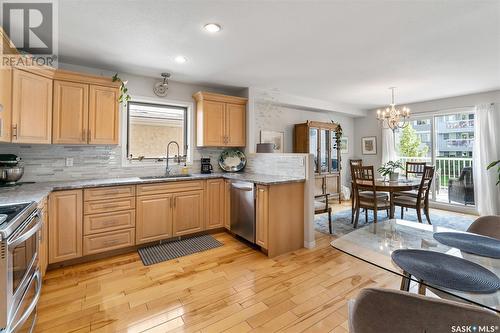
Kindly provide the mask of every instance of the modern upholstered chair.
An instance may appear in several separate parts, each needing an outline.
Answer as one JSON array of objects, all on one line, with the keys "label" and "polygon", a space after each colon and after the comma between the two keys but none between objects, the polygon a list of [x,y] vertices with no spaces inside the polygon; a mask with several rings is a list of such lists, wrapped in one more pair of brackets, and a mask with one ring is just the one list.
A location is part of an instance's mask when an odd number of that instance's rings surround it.
[{"label": "modern upholstered chair", "polygon": [[356,210],[354,225],[354,229],[358,226],[359,214],[361,208],[365,208],[365,222],[368,222],[368,210],[374,210],[374,223],[377,223],[377,212],[380,210],[386,210],[389,216],[390,202],[386,193],[377,193],[375,183],[373,166],[352,166],[351,169],[353,180],[356,202],[355,208]]},{"label": "modern upholstered chair", "polygon": [[[349,303],[349,333],[356,333],[424,333],[453,332],[452,327],[470,327],[473,333],[471,326],[492,327],[499,326],[499,317],[492,312],[477,306],[413,294],[401,291],[382,289],[369,288],[363,290],[358,294],[357,298]],[[454,332],[465,332],[459,329]]]},{"label": "modern upholstered chair", "polygon": [[[314,211],[315,215],[318,214],[328,213],[329,227],[329,231],[331,235],[332,233],[332,208],[329,204],[329,194],[327,193],[328,194],[323,194],[315,196],[314,205]],[[324,198],[324,201],[318,199]]]},{"label": "modern upholstered chair", "polygon": [[461,173],[458,179],[449,179],[448,184],[448,199],[451,204],[452,201],[462,203],[465,205],[469,204],[474,205],[475,203],[474,195],[474,191],[473,174],[472,167],[464,167],[461,171]]},{"label": "modern upholstered chair", "polygon": [[[425,166],[421,181],[419,187],[418,192],[416,196],[410,195],[399,195],[394,197],[392,203],[395,206],[401,206],[401,218],[404,218],[404,208],[411,208],[416,209],[418,220],[422,224],[421,211],[423,209],[427,220],[430,225],[431,223],[429,213],[429,207],[428,202],[430,189],[434,173],[435,168],[432,166]],[[392,206],[391,209],[395,209]]]},{"label": "modern upholstered chair", "polygon": [[500,240],[500,216],[496,215],[491,215],[489,216],[482,216],[478,218],[471,224],[467,230],[468,232],[490,237],[495,238]]}]

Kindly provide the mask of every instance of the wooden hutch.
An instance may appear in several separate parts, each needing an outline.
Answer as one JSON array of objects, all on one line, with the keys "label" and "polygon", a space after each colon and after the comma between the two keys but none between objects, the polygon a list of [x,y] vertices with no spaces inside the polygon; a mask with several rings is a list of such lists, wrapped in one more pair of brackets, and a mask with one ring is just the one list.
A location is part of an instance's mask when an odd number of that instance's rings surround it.
[{"label": "wooden hutch", "polygon": [[321,195],[328,194],[340,201],[341,179],[341,163],[340,140],[342,133],[341,125],[337,123],[331,123],[311,121],[300,124],[295,124],[294,133],[294,153],[306,153],[314,155],[315,191],[315,195]]}]

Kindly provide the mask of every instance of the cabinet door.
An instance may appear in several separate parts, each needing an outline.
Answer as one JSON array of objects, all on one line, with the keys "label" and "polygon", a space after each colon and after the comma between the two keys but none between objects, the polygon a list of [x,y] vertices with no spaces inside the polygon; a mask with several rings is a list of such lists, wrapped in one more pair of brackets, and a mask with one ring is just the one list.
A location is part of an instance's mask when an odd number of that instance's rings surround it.
[{"label": "cabinet door", "polygon": [[268,236],[269,214],[269,192],[267,186],[258,185],[257,188],[256,213],[256,243],[263,248],[266,249],[268,248]]},{"label": "cabinet door", "polygon": [[82,190],[64,191],[54,192],[50,195],[49,204],[49,263],[54,263],[71,259],[77,258],[82,256],[82,232],[83,228],[82,217]]},{"label": "cabinet door", "polygon": [[230,230],[230,190],[231,184],[229,180],[225,180],[224,183],[225,188],[224,191],[224,200],[225,204],[224,209],[224,225],[227,230]]},{"label": "cabinet door", "polygon": [[118,144],[119,138],[119,114],[118,89],[111,87],[107,87],[92,85],[90,85],[89,123],[88,144]]},{"label": "cabinet door", "polygon": [[203,201],[203,191],[191,191],[175,194],[173,202],[174,203],[173,222],[173,232],[174,236],[178,236],[198,232],[203,230],[203,216],[204,212]]},{"label": "cabinet door", "polygon": [[13,97],[12,122],[12,142],[21,143],[40,143],[51,144],[52,114],[52,80],[41,76],[15,69],[13,71],[13,89],[12,93]]},{"label": "cabinet door", "polygon": [[216,179],[214,180],[207,180],[207,210],[206,229],[220,228],[224,226],[225,210],[224,212],[225,204],[225,183],[223,179]]},{"label": "cabinet door", "polygon": [[61,81],[54,81],[53,117],[52,140],[53,144],[83,144],[87,143],[88,118],[88,101],[89,85],[85,84]]},{"label": "cabinet door", "polygon": [[156,195],[137,197],[136,212],[136,244],[146,243],[172,237],[172,203],[173,199],[172,195],[163,194],[161,195]]},{"label": "cabinet door", "polygon": [[201,134],[199,130],[197,135],[202,135],[203,139],[203,146],[224,146],[225,138],[225,103],[221,102],[209,101],[203,101],[203,114],[202,116],[203,126],[201,130]]},{"label": "cabinet door", "polygon": [[0,133],[0,142],[11,142],[11,129],[12,123],[11,119],[12,113],[12,71],[10,67],[2,66],[4,67],[0,67]]},{"label": "cabinet door", "polygon": [[240,105],[227,103],[226,106],[226,146],[237,147],[244,147],[246,144],[246,105]]}]

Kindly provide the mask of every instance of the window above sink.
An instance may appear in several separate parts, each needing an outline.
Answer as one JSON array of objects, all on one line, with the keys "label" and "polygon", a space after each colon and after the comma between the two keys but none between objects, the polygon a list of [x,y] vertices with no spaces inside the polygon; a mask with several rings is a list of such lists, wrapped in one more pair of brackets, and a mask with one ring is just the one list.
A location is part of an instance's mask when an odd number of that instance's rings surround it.
[{"label": "window above sink", "polygon": [[[166,156],[166,149],[168,142],[175,141],[179,143],[180,155],[184,156],[188,155],[188,108],[183,106],[132,101],[127,104],[127,150],[126,155],[128,160],[164,160]],[[169,156],[173,159],[177,153],[177,148],[171,145]]]}]

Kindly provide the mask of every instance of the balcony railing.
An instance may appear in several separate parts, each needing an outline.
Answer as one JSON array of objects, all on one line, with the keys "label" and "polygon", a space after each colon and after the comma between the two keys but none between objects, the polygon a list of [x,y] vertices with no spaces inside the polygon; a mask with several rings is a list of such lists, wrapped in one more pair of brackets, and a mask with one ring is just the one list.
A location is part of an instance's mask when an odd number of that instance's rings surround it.
[{"label": "balcony railing", "polygon": [[[436,188],[436,190],[448,188],[448,180],[452,178],[459,178],[461,172],[464,167],[472,167],[473,162],[471,158],[438,157],[436,159],[436,179],[440,178],[439,179],[439,187]],[[431,164],[433,160],[429,157],[400,157],[404,164],[408,161],[425,162]]]}]

